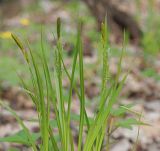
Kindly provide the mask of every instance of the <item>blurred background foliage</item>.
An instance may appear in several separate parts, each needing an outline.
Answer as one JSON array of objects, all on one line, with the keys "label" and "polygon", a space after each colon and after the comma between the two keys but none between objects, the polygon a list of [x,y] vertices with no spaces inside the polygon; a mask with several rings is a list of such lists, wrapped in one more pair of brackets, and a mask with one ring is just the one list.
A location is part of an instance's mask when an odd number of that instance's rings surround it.
[{"label": "blurred background foliage", "polygon": [[[39,0],[1,0],[0,3],[0,83],[6,82],[11,85],[15,85],[19,83],[15,71],[15,67],[19,74],[23,75],[23,77],[29,80],[26,70],[23,65],[24,61],[21,57],[20,53],[10,37],[11,32],[15,33],[19,36],[24,40],[29,39],[33,49],[39,53],[40,45],[40,38],[41,27],[44,26],[45,30],[45,38],[47,43],[46,48],[52,50],[54,46],[55,42],[54,36],[55,32],[55,24],[56,18],[60,16],[63,22],[63,30],[64,52],[64,56],[69,58],[72,54],[73,50],[73,44],[75,41],[74,37],[76,33],[76,28],[79,15],[83,19],[84,25],[83,29],[84,45],[85,52],[86,56],[93,56],[94,54],[98,54],[97,51],[98,46],[97,42],[99,38],[98,25],[98,17],[94,15],[92,9],[89,4],[90,0],[45,0],[47,1]],[[142,1],[138,0],[129,2],[130,1],[126,1],[102,0],[96,5],[105,4],[107,5],[103,7],[109,8],[111,3],[118,11],[122,9],[127,15],[132,15],[132,17],[137,24],[142,34],[138,39],[138,42],[130,41],[130,33],[127,26],[122,28],[121,31],[126,30],[126,33],[128,33],[127,55],[132,55],[142,56],[146,66],[150,63],[155,64],[154,60],[158,58],[159,54],[160,46],[160,22],[159,17],[160,17],[158,8],[156,0],[150,0]],[[122,44],[122,37],[118,32],[117,27],[122,25],[124,18],[119,18],[119,22],[116,22],[118,26],[114,23],[110,25],[110,21],[109,24],[110,33],[111,51],[112,56],[119,56],[120,48]],[[149,70],[145,68],[142,71],[146,76],[159,77],[156,69],[147,71]],[[119,17],[113,14],[113,19],[115,22],[114,18]],[[116,29],[116,30],[116,35],[112,29]],[[133,8],[129,6],[133,4]],[[112,17],[108,16],[108,20]],[[119,24],[120,20],[122,24]]]}]

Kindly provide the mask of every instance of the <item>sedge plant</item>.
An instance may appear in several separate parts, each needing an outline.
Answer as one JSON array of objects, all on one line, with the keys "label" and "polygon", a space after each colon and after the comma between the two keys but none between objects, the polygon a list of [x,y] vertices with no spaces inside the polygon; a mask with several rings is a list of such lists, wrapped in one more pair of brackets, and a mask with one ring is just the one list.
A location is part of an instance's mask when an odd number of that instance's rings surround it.
[{"label": "sedge plant", "polygon": [[[131,109],[132,105],[119,106],[118,108],[114,108],[114,105],[118,103],[119,95],[125,82],[128,73],[121,77],[121,67],[124,50],[124,46],[119,61],[117,69],[117,74],[114,80],[111,78],[109,66],[109,47],[107,26],[106,22],[102,24],[101,38],[100,43],[100,48],[102,60],[102,81],[100,94],[97,107],[97,111],[92,118],[87,115],[85,93],[84,67],[82,37],[81,35],[82,31],[82,24],[80,21],[77,32],[77,40],[75,46],[71,73],[68,71],[63,59],[63,49],[61,31],[61,21],[59,17],[57,20],[57,34],[56,39],[57,43],[55,48],[51,51],[54,59],[52,63],[54,71],[52,71],[45,53],[47,51],[44,45],[43,34],[41,31],[41,49],[42,55],[37,57],[30,45],[28,41],[27,43],[28,50],[23,44],[21,40],[14,34],[11,36],[20,49],[24,57],[30,73],[32,84],[32,89],[28,87],[22,77],[20,77],[21,82],[25,91],[29,95],[32,100],[37,112],[37,121],[39,124],[40,132],[36,133],[31,132],[24,123],[10,107],[1,101],[0,104],[10,112],[11,112],[21,126],[22,130],[14,135],[2,138],[0,138],[0,142],[6,142],[23,144],[28,146],[31,150],[36,151],[76,151],[74,150],[83,151],[99,151],[104,150],[109,151],[110,147],[110,136],[117,128],[121,127],[130,128],[134,125],[145,124],[135,118],[123,119],[123,116],[127,111],[139,117],[139,114]],[[78,116],[71,111],[72,97],[73,89],[75,91],[80,103],[80,112]],[[78,140],[76,143],[71,126],[71,122],[78,119]],[[63,79],[63,75],[67,77],[69,81],[68,98],[64,98],[64,90],[62,81]],[[79,65],[79,87],[75,85],[75,75],[77,64]],[[54,113],[54,119],[52,119],[50,115]],[[42,64],[40,65],[36,62],[38,61]],[[53,131],[56,128],[58,132]]]}]

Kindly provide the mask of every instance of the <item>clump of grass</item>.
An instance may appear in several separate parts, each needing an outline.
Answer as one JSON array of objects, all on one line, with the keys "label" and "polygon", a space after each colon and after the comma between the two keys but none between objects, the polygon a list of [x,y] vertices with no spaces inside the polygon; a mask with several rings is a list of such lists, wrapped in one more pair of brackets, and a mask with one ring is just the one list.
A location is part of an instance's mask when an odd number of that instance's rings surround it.
[{"label": "clump of grass", "polygon": [[[137,113],[131,110],[132,105],[120,106],[117,108],[113,108],[113,105],[117,103],[119,94],[127,77],[127,73],[120,79],[121,71],[121,67],[124,49],[122,51],[117,70],[117,75],[115,79],[111,79],[109,68],[109,54],[108,34],[106,22],[102,24],[101,42],[100,40],[102,55],[102,62],[103,66],[102,71],[102,84],[100,96],[98,102],[97,112],[94,115],[94,117],[88,117],[85,104],[85,96],[83,60],[83,50],[81,32],[81,22],[79,23],[77,35],[77,40],[74,52],[71,75],[68,71],[65,65],[62,54],[63,54],[63,50],[61,32],[61,22],[59,17],[57,20],[57,44],[53,51],[54,61],[54,72],[51,71],[45,53],[46,50],[43,43],[43,36],[41,32],[41,46],[42,56],[38,56],[42,66],[43,72],[40,71],[40,67],[37,63],[37,57],[27,41],[28,49],[27,51],[21,41],[16,35],[12,34],[12,37],[20,49],[23,55],[30,72],[33,89],[32,91],[21,77],[21,81],[25,90],[31,98],[35,106],[38,116],[38,121],[40,129],[40,133],[32,133],[23,122],[11,108],[2,102],[0,104],[13,114],[22,128],[22,131],[12,136],[0,138],[0,142],[14,142],[24,144],[30,147],[34,151],[75,151],[77,146],[78,151],[100,151],[103,149],[110,150],[110,137],[113,131],[120,127],[131,128],[135,123],[136,125],[145,124],[140,121],[133,118],[122,120],[120,117],[124,115],[128,111],[139,116]],[[75,115],[71,112],[72,96],[72,92],[74,89],[80,101],[80,115]],[[79,124],[78,137],[78,142],[76,145],[70,124],[73,121],[72,116],[78,117]],[[64,92],[62,84],[62,75],[65,73],[70,82],[67,103],[64,98]],[[75,76],[76,64],[79,64],[79,75],[80,87],[76,87],[74,84],[75,80]],[[52,112],[52,107],[55,115],[55,119],[51,119],[50,116]],[[52,130],[56,127],[58,129],[58,133],[56,133]],[[40,139],[40,144],[36,141]],[[66,102],[67,108],[64,107]],[[118,116],[117,120],[114,119]]]}]

